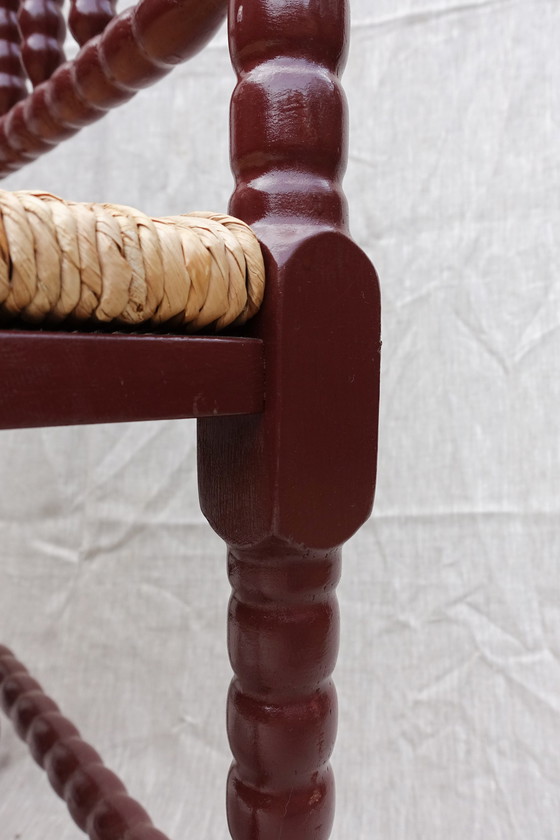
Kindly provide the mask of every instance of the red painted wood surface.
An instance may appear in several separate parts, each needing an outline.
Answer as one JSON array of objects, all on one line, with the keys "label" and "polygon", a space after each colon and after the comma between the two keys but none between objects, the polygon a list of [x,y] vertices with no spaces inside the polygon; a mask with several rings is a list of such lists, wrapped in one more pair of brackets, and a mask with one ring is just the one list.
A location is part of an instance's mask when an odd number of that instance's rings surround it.
[{"label": "red painted wood surface", "polygon": [[[341,546],[370,515],[375,482],[379,377],[380,305],[377,279],[371,263],[349,237],[341,182],[346,160],[346,105],[339,80],[346,54],[348,21],[346,0],[230,0],[230,43],[238,80],[232,103],[232,162],[237,184],[230,210],[254,226],[265,250],[267,289],[264,307],[247,330],[258,342],[242,352],[242,382],[251,381],[249,392],[239,401],[238,368],[232,365],[227,340],[155,337],[6,334],[0,337],[0,360],[14,396],[2,409],[9,425],[85,422],[206,415],[199,423],[200,496],[203,509],[216,531],[227,541],[232,596],[229,613],[228,646],[235,674],[228,701],[228,731],[234,758],[228,784],[228,820],[233,840],[328,840],[334,812],[334,783],[329,761],[336,731],[336,696],[331,677],[338,648],[338,616],[335,589],[339,574]],[[6,169],[15,168],[132,95],[135,90],[165,72],[210,34],[222,11],[222,2],[183,0],[143,0],[138,7],[115,18],[100,37],[86,45],[73,65],[66,65],[0,122],[0,153]],[[203,374],[218,377],[219,391],[192,389],[192,360],[198,358],[197,341],[212,342],[217,364]],[[234,402],[234,407],[199,402],[218,392]],[[210,358],[206,349],[199,355],[202,369]],[[21,341],[21,358],[12,350]]]},{"label": "red painted wood surface", "polygon": [[[61,66],[28,97],[15,105],[0,121],[0,177],[14,171],[75,133],[82,127],[102,117],[106,111],[129,99],[140,89],[152,83],[167,73],[177,64],[190,58],[204,46],[220,25],[225,13],[227,0],[141,0],[137,6],[127,9],[113,19],[101,35],[89,40],[74,60]],[[52,2],[56,0],[24,0],[30,4]]]},{"label": "red painted wood surface", "polygon": [[263,405],[264,383],[263,347],[259,340],[238,338],[56,333],[0,330],[0,429],[209,416],[261,412]]},{"label": "red painted wood surface", "polygon": [[66,25],[61,9],[63,0],[21,0],[18,15],[18,22],[22,37],[22,59],[28,76],[34,87],[49,78],[56,68],[63,63],[65,57],[63,48],[66,31]]},{"label": "red painted wood surface", "polygon": [[227,724],[230,744],[235,760],[228,779],[228,814],[231,836],[237,840],[275,840],[278,836],[299,840],[312,840],[329,837],[334,815],[334,779],[329,761],[334,744],[337,722],[336,691],[331,677],[338,650],[339,620],[335,589],[340,574],[340,550],[305,550],[284,540],[272,539],[251,549],[230,548],[228,557],[229,577],[233,589],[229,610],[228,648],[235,676],[229,692]]},{"label": "red painted wood surface", "polygon": [[372,265],[348,235],[341,180],[346,161],[346,107],[339,80],[347,50],[348,12],[345,0],[230,0],[230,45],[239,80],[232,101],[232,163],[237,183],[229,210],[254,226],[265,251],[267,290],[263,309],[248,326],[251,335],[263,338],[266,364],[265,414],[256,416],[199,420],[199,481],[202,509],[217,532],[228,542],[232,595],[229,612],[229,653],[235,674],[228,702],[228,731],[234,759],[228,785],[228,821],[233,840],[326,840],[330,835],[334,806],[334,784],[329,762],[336,726],[336,699],[331,677],[338,646],[338,619],[335,591],[342,545],[370,515],[375,483],[379,383],[380,305],[378,282]]},{"label": "red painted wood surface", "polygon": [[129,840],[167,840],[166,836],[154,827],[148,815],[140,805],[129,796],[124,785],[117,776],[104,765],[100,756],[91,746],[82,740],[76,727],[63,715],[54,701],[44,693],[40,685],[14,656],[10,650],[0,645],[0,706],[10,718],[20,738],[27,742],[33,758],[47,773],[53,789],[66,803],[73,819],[82,831],[86,832],[91,840],[115,840],[120,837]]},{"label": "red painted wood surface", "polygon": [[75,40],[82,46],[91,38],[102,32],[115,15],[116,7],[116,0],[71,0],[70,9],[68,19],[69,28]]},{"label": "red painted wood surface", "polygon": [[21,58],[20,34],[17,21],[18,0],[0,0],[0,115],[5,114],[13,105],[26,96],[27,90],[25,79],[25,74]]}]

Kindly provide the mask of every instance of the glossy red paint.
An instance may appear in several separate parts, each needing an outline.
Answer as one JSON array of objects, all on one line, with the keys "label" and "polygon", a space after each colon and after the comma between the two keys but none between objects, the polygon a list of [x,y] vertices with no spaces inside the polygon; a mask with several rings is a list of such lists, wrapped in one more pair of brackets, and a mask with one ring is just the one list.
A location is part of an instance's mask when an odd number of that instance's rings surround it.
[{"label": "glossy red paint", "polygon": [[[61,65],[50,75],[60,62],[60,23],[55,20],[58,0],[24,0],[20,17],[25,39],[23,51],[25,64],[34,83],[51,76],[24,100],[17,103],[0,121],[0,177],[19,168],[73,134],[83,126],[100,118],[108,110],[131,98],[141,88],[152,83],[170,71],[174,65],[191,57],[205,45],[221,23],[226,11],[226,0],[144,0],[112,19],[101,34],[89,40],[72,62]],[[108,11],[105,0],[95,1],[101,15]],[[87,26],[100,24],[93,12],[89,14]]]},{"label": "glossy red paint", "polygon": [[224,414],[253,413],[262,411],[264,390],[264,366],[262,341],[251,339],[219,337],[159,336],[33,332],[10,330],[0,332],[0,378],[2,385],[0,400],[0,429],[158,419],[187,418]]},{"label": "glossy red paint", "polygon": [[342,545],[368,517],[374,497],[379,386],[380,302],[377,278],[369,261],[349,237],[341,179],[345,168],[347,128],[344,96],[339,81],[347,50],[348,10],[344,0],[232,0],[230,7],[230,45],[238,82],[232,101],[231,126],[232,165],[237,180],[230,211],[252,224],[262,241],[267,269],[267,290],[263,309],[249,325],[249,333],[264,340],[266,367],[266,402],[263,416],[199,420],[199,480],[202,509],[215,529],[228,543],[232,595],[229,612],[229,653],[235,674],[228,702],[228,729],[234,760],[228,785],[228,820],[233,840],[326,840],[330,834],[334,809],[334,784],[329,762],[336,726],[336,699],[331,677],[338,646],[338,617],[335,592]]},{"label": "glossy red paint", "polygon": [[18,0],[1,0],[0,5],[0,115],[4,114],[15,104],[26,95],[27,91],[21,56],[20,34],[17,21]]},{"label": "glossy red paint", "polygon": [[27,75],[34,87],[48,79],[53,72],[65,59],[63,47],[66,33],[66,25],[61,9],[63,0],[21,0],[18,13],[18,22],[22,38],[22,57]]},{"label": "glossy red paint", "polygon": [[115,15],[116,5],[115,0],[71,0],[68,22],[69,28],[76,42],[82,46],[91,38],[102,32]]}]

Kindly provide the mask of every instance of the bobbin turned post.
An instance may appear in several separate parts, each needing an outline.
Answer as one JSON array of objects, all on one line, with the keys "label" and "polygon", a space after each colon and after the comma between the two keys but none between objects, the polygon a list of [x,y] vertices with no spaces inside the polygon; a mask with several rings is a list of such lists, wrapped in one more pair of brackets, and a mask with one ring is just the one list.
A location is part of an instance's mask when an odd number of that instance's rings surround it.
[{"label": "bobbin turned post", "polygon": [[340,568],[340,547],[370,515],[375,481],[379,370],[379,293],[375,271],[346,231],[346,206],[341,186],[346,154],[346,106],[339,79],[346,55],[348,18],[345,0],[230,0],[230,46],[238,81],[231,105],[232,163],[237,183],[230,209],[256,229],[265,253],[267,280],[264,307],[252,323],[251,334],[264,339],[266,365],[265,412],[258,416],[199,420],[199,482],[202,509],[216,531],[227,541],[231,592],[228,643],[234,677],[228,699],[228,732],[234,759],[228,783],[228,821],[233,840],[328,840],[334,812],[334,783],[329,761],[336,730],[336,693],[331,679],[338,648],[338,614],[335,590]]}]

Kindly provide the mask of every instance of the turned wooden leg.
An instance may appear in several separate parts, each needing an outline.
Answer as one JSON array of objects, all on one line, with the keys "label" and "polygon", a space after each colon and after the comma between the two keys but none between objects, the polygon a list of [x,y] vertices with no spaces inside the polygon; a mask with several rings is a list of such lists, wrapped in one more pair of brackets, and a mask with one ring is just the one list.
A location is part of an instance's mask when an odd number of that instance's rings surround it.
[{"label": "turned wooden leg", "polygon": [[375,269],[349,237],[341,179],[347,157],[346,107],[340,79],[347,51],[348,0],[230,0],[230,49],[238,80],[231,106],[231,161],[236,183],[229,210],[252,225],[262,245],[266,268],[266,294],[261,310],[247,326],[249,335],[264,341],[264,411],[253,416],[207,418],[199,421],[199,485],[202,509],[214,529],[229,545],[229,572],[233,590],[229,619],[229,653],[235,675],[228,699],[228,732],[234,759],[228,782],[228,821],[233,840],[328,840],[333,823],[334,783],[329,761],[336,732],[336,696],[331,677],[338,648],[338,616],[335,589],[339,574],[340,548],[367,519],[372,508],[376,468],[380,333],[380,295]]},{"label": "turned wooden leg", "polygon": [[[329,763],[336,730],[336,697],[331,678],[338,646],[338,616],[335,588],[339,575],[341,546],[367,518],[371,508],[375,475],[379,354],[379,306],[375,278],[367,260],[344,235],[326,233],[295,244],[283,269],[268,258],[268,297],[257,325],[265,340],[265,411],[260,415],[199,420],[199,484],[202,509],[213,527],[229,546],[229,572],[233,590],[229,620],[229,652],[235,676],[228,701],[228,731],[235,762],[228,781],[228,818],[232,840],[327,840],[331,832],[334,804],[334,785]],[[317,305],[309,277],[319,270],[324,306]],[[348,276],[352,279],[351,292],[344,289]]]},{"label": "turned wooden leg", "polygon": [[[248,417],[209,418],[199,421],[199,483],[202,508],[213,527],[229,546],[229,572],[233,589],[229,621],[229,652],[235,676],[228,700],[228,730],[234,761],[228,783],[228,821],[233,840],[327,840],[331,832],[334,804],[334,784],[329,762],[336,730],[336,697],[331,678],[338,646],[338,617],[335,589],[339,574],[341,546],[368,517],[372,502],[375,471],[378,382],[379,305],[374,276],[367,260],[343,235],[327,233],[294,245],[285,268],[279,269],[268,259],[268,298],[257,324],[266,342],[265,413]],[[318,269],[326,306],[317,306],[309,278]],[[274,306],[281,296],[280,318],[274,319]],[[352,278],[351,294],[343,288],[348,276]]]},{"label": "turned wooden leg", "polygon": [[228,557],[229,577],[233,589],[229,609],[228,640],[230,660],[235,674],[228,697],[228,733],[234,760],[229,776],[227,805],[230,831],[234,840],[280,840],[328,840],[334,815],[334,779],[329,761],[334,744],[337,721],[336,691],[331,676],[336,661],[339,635],[338,607],[335,590],[340,574],[340,548],[329,551],[307,551],[284,542],[272,540],[252,550],[230,549]]}]

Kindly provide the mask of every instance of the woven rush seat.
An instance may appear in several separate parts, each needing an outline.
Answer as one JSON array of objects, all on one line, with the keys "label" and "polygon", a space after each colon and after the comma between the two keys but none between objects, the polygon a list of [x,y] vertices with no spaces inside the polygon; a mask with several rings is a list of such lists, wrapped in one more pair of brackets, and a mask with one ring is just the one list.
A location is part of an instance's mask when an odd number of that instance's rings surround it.
[{"label": "woven rush seat", "polygon": [[264,285],[264,266],[259,243],[247,224],[230,216],[201,212],[155,219],[124,205],[68,202],[49,193],[0,191],[0,311],[4,322],[19,318],[33,325],[79,325],[142,326],[189,332],[210,328],[220,330],[228,326],[241,324],[256,313],[262,300]]}]

